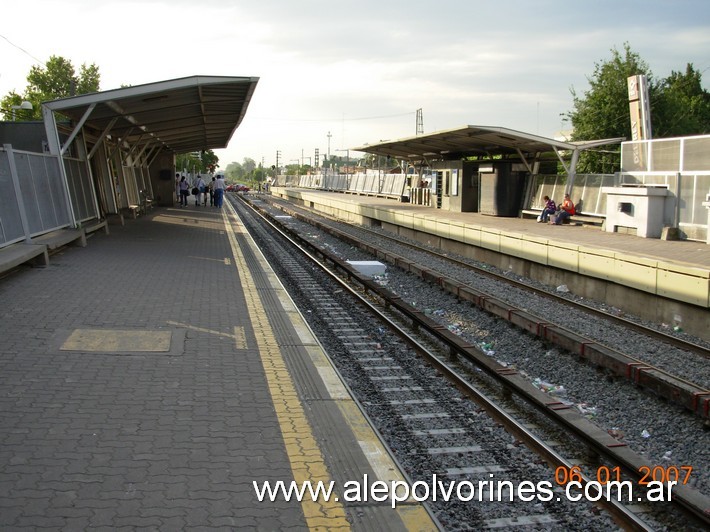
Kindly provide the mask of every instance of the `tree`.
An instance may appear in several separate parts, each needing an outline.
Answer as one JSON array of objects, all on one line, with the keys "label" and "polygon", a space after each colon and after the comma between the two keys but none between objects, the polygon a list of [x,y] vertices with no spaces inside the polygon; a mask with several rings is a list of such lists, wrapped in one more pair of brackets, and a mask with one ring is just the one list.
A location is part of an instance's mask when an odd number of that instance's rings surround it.
[{"label": "tree", "polygon": [[263,182],[266,178],[266,172],[261,164],[260,163],[259,167],[254,170],[252,174],[252,181],[258,183],[259,183]]},{"label": "tree", "polygon": [[286,168],[285,169],[286,175],[290,176],[297,175],[301,175],[301,168],[299,164],[289,164],[284,167]]},{"label": "tree", "polygon": [[219,160],[218,156],[215,154],[213,150],[210,149],[201,151],[202,173],[214,173],[217,168]]},{"label": "tree", "polygon": [[[51,56],[44,66],[33,66],[27,77],[28,84],[22,96],[12,91],[0,100],[0,106],[4,109],[11,109],[13,105],[18,105],[23,101],[29,101],[33,106],[33,110],[24,112],[22,118],[28,120],[42,120],[41,102],[77,95],[100,91],[100,77],[99,68],[94,64],[89,65],[83,64],[80,69],[78,75],[70,61],[60,56]],[[9,113],[5,112],[5,119]]]},{"label": "tree", "polygon": [[255,169],[257,166],[256,162],[253,159],[246,157],[243,160],[242,166],[245,172],[245,174],[252,174]]},{"label": "tree", "polygon": [[692,64],[687,64],[685,74],[673,71],[670,76],[663,81],[659,102],[655,107],[655,114],[652,113],[654,136],[662,138],[681,136],[689,134],[710,134],[710,93],[703,89],[701,83],[701,74],[693,68]]},{"label": "tree", "polygon": [[176,155],[176,168],[179,172],[185,170],[189,172],[212,173],[216,170],[219,159],[213,151],[214,150],[204,150],[200,152],[190,152]]},{"label": "tree", "polygon": [[[572,89],[574,110],[564,115],[571,121],[573,128],[572,140],[591,140],[620,137],[631,139],[631,128],[629,111],[627,77],[642,74],[647,77],[653,137],[659,138],[707,133],[710,128],[710,94],[701,87],[701,75],[691,65],[687,65],[685,74],[674,72],[664,80],[656,81],[647,64],[625,43],[623,54],[613,48],[611,60],[595,64],[594,74],[589,79],[590,89],[580,96]],[[620,170],[618,151],[604,150],[584,151],[577,166],[578,173],[611,173]]]},{"label": "tree", "polygon": [[[618,50],[612,49],[612,60],[595,64],[594,74],[589,79],[590,89],[581,97],[571,88],[574,109],[566,115],[571,121],[573,128],[572,140],[593,140],[618,137],[631,138],[631,129],[629,111],[627,78],[632,75],[646,74],[651,102],[658,90],[648,65],[640,59],[639,55],[631,51],[630,46],[626,42],[623,56]],[[619,158],[617,154],[602,150],[583,152],[576,169],[580,173],[611,173],[619,170]]]},{"label": "tree", "polygon": [[224,173],[226,178],[230,181],[235,182],[242,181],[242,177],[245,175],[245,171],[241,164],[237,162],[233,162],[228,164],[226,168]]}]

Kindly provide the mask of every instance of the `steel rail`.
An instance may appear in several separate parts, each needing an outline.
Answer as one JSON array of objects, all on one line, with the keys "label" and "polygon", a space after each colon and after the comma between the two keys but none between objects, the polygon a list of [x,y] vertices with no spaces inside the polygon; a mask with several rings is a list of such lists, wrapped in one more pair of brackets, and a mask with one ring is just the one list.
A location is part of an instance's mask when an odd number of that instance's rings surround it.
[{"label": "steel rail", "polygon": [[[387,290],[368,279],[362,278],[354,268],[346,262],[314,246],[304,238],[287,228],[277,220],[242,199],[274,228],[303,247],[311,250],[343,273],[350,280],[354,279],[360,285],[383,300],[385,308],[393,308],[412,321],[414,327],[423,329],[444,344],[451,352],[468,360],[483,370],[508,390],[523,399],[567,431],[573,434],[599,455],[620,466],[630,475],[639,480],[644,468],[653,469],[654,465],[611,436],[605,431],[566,405],[536,388],[518,372],[502,366],[482,353],[479,347],[469,344],[447,329],[435,322],[418,309],[410,306]],[[684,512],[710,527],[710,498],[688,486],[677,486],[672,502],[682,507]],[[423,347],[407,333],[360,295],[322,261],[316,261],[320,268],[370,308],[407,342],[414,341],[412,345],[419,352]],[[439,358],[424,349],[423,354],[434,357],[431,362],[442,368],[446,366]],[[628,525],[632,529],[639,529],[636,516]],[[445,374],[457,372],[447,367]],[[621,516],[629,512],[622,507]]]},{"label": "steel rail", "polygon": [[[699,417],[710,420],[710,391],[693,382],[670,373],[626,353],[622,353],[599,342],[579,335],[566,328],[511,305],[495,297],[445,276],[423,265],[415,263],[406,258],[375,247],[365,241],[292,210],[276,206],[294,217],[376,256],[439,286],[459,298],[471,302],[486,311],[506,320],[531,333],[612,372],[616,375],[644,387],[689,410]],[[421,251],[417,246],[405,243],[409,247]],[[541,290],[540,294],[556,297]],[[602,313],[602,317],[607,318],[608,314]],[[510,281],[504,277],[500,278],[504,281]],[[562,297],[561,301],[570,301]]]},{"label": "steel rail", "polygon": [[[375,305],[367,299],[345,279],[328,266],[327,262],[346,274],[347,278],[372,291],[376,286],[360,276],[345,263],[315,247],[299,235],[285,228],[276,221],[247,203],[259,217],[308,258],[364,308],[420,355],[437,368],[440,373],[476,404],[553,468],[563,467],[570,471],[575,465],[555,451],[539,437],[508,413],[504,407],[497,404],[433,352],[391,319]],[[637,515],[622,504],[614,500],[606,500],[602,498],[595,503],[606,510],[624,530],[647,531],[654,530]],[[584,474],[580,473],[581,484],[585,487],[589,485],[594,489],[593,480]],[[394,300],[385,295],[386,305],[394,304]],[[430,334],[437,335],[427,325],[421,324]],[[314,254],[320,255],[324,261],[318,259]]]},{"label": "steel rail", "polygon": [[[434,250],[423,248],[417,245],[370,229],[366,227],[358,227],[358,229],[376,236],[436,257],[479,274],[533,293],[538,296],[552,300],[557,303],[575,308],[611,322],[617,322],[622,326],[653,338],[661,340],[680,349],[693,352],[706,358],[710,358],[710,349],[704,346],[646,326],[625,318],[608,313],[580,302],[575,301],[524,282],[509,278],[503,275],[452,257]],[[278,208],[301,220],[316,226],[326,231],[335,229],[325,225],[318,221],[304,216],[294,210],[292,205],[277,204],[270,198],[273,204]],[[317,215],[327,218],[322,212]]]}]

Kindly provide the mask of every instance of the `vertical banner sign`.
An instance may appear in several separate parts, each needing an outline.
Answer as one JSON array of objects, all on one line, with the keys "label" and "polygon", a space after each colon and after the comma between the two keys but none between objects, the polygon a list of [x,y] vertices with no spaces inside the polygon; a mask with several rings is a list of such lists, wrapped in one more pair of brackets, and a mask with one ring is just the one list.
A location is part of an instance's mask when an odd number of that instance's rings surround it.
[{"label": "vertical banner sign", "polygon": [[651,140],[650,108],[648,101],[648,89],[645,75],[635,75],[627,78],[631,127],[631,134],[633,143],[633,161],[635,170],[650,170],[646,166],[646,143],[641,141]]}]

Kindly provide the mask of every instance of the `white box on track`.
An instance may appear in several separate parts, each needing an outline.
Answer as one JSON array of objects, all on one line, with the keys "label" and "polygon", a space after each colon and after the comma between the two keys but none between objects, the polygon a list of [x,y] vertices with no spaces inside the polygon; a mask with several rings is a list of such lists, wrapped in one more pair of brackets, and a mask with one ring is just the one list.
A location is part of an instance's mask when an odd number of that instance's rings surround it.
[{"label": "white box on track", "polygon": [[347,260],[346,262],[352,266],[360,273],[365,276],[372,277],[379,275],[383,275],[386,270],[386,265],[378,261],[353,261]]}]

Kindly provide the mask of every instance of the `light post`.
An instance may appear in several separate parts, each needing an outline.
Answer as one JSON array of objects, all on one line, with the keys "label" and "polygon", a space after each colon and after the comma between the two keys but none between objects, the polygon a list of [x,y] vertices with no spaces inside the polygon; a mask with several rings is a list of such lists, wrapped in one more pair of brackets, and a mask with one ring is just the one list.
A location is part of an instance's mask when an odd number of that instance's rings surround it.
[{"label": "light post", "polygon": [[33,105],[31,102],[27,101],[23,101],[20,105],[11,105],[10,107],[12,112],[11,113],[11,119],[14,123],[16,116],[15,110],[31,110],[33,109]]}]

